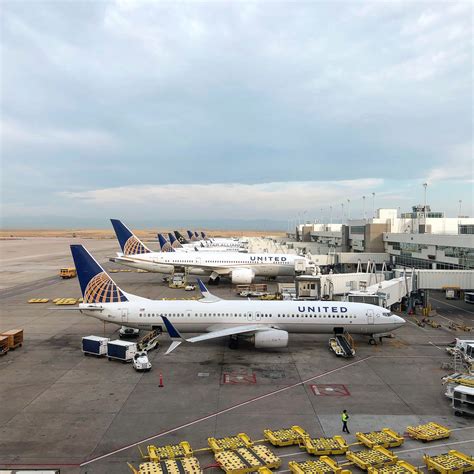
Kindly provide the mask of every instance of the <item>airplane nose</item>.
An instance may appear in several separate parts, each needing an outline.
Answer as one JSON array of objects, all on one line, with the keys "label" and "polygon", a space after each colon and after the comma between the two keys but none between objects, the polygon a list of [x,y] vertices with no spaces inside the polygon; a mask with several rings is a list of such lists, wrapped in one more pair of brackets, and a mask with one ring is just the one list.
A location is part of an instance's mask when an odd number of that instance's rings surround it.
[{"label": "airplane nose", "polygon": [[394,323],[401,326],[402,325],[403,325],[407,322],[401,317],[397,316],[392,316],[394,320]]}]

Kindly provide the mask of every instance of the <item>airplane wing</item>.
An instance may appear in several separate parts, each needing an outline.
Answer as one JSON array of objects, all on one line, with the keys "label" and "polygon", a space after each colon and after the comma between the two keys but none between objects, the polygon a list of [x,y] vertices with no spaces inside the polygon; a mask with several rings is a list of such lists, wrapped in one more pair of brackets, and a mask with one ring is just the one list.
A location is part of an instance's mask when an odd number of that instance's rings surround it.
[{"label": "airplane wing", "polygon": [[168,332],[173,341],[172,343],[166,352],[165,355],[169,354],[183,342],[189,342],[194,343],[233,335],[246,334],[250,335],[260,331],[265,331],[273,329],[269,326],[257,325],[247,325],[237,326],[230,328],[212,331],[208,333],[187,339],[183,338],[177,329],[176,329],[166,316],[161,316]]}]

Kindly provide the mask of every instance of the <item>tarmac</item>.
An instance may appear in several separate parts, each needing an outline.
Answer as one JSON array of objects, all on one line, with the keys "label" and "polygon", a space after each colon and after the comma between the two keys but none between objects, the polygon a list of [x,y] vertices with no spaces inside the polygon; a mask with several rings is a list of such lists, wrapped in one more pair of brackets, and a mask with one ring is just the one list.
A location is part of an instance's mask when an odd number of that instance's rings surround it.
[{"label": "tarmac", "polygon": [[[341,434],[340,412],[346,408],[350,416],[348,442],[354,443],[356,431],[367,432],[389,427],[403,434],[408,426],[434,421],[453,429],[450,439],[425,444],[407,438],[402,447],[393,449],[402,459],[422,467],[424,453],[432,455],[455,449],[474,455],[474,420],[455,416],[439,379],[450,372],[441,367],[451,360],[444,348],[457,337],[470,338],[470,333],[418,326],[407,316],[408,323],[382,344],[371,347],[363,337],[356,337],[356,358],[340,359],[328,351],[327,336],[291,335],[288,348],[273,350],[258,350],[244,341],[237,350],[229,349],[225,340],[181,346],[169,356],[163,356],[170,339],[164,334],[158,349],[149,354],[154,367],[150,373],[136,373],[131,366],[103,358],[85,357],[80,350],[81,338],[92,334],[118,338],[118,327],[77,313],[52,309],[53,304],[27,304],[29,298],[81,297],[77,278],[62,281],[58,275],[59,267],[72,265],[69,249],[70,239],[51,239],[0,240],[0,330],[23,328],[25,333],[24,345],[0,358],[0,468],[57,468],[62,473],[130,473],[126,461],[136,466],[141,462],[137,446],[175,444],[186,439],[194,449],[207,447],[207,437],[222,437],[244,432],[254,439],[263,439],[263,430],[301,425],[314,437]],[[128,272],[110,274],[123,290],[150,298],[187,298],[198,294],[168,288],[160,274]],[[461,301],[446,301],[443,294],[431,292],[431,302],[439,314],[435,320],[445,325],[449,319],[473,326],[474,308]],[[88,240],[72,239],[74,243],[83,243],[107,269],[121,268],[107,261],[119,249],[115,240]],[[309,460],[311,456],[294,446],[273,449],[284,461],[278,472],[288,472],[288,461]],[[209,289],[223,298],[238,298],[229,282]],[[208,452],[199,455],[201,466],[218,473],[214,459]],[[158,387],[161,372],[165,387]],[[352,466],[351,472],[363,472]]]}]

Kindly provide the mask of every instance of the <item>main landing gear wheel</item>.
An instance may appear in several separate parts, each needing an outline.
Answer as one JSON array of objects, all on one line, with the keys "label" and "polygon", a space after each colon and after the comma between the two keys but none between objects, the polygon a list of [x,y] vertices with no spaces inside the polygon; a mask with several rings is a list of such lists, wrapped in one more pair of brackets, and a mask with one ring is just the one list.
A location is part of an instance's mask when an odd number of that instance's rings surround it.
[{"label": "main landing gear wheel", "polygon": [[374,337],[372,336],[371,336],[368,342],[370,346],[371,345],[376,345],[377,343]]},{"label": "main landing gear wheel", "polygon": [[239,345],[238,337],[236,336],[230,336],[229,341],[229,349],[234,350],[238,349]]}]

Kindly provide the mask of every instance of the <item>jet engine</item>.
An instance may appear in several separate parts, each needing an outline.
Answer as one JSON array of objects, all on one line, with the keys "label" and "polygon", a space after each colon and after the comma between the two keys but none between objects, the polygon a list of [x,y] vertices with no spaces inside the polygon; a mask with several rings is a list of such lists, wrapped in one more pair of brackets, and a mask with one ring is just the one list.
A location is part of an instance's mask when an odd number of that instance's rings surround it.
[{"label": "jet engine", "polygon": [[253,270],[252,269],[244,268],[239,268],[232,270],[231,277],[232,283],[235,284],[248,284],[252,283],[253,280],[255,275]]},{"label": "jet engine", "polygon": [[289,336],[287,331],[275,329],[270,330],[255,332],[254,339],[254,343],[256,348],[280,348],[287,347]]}]

